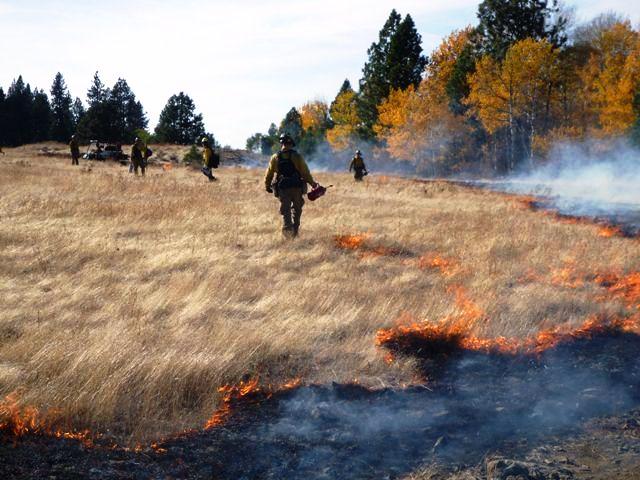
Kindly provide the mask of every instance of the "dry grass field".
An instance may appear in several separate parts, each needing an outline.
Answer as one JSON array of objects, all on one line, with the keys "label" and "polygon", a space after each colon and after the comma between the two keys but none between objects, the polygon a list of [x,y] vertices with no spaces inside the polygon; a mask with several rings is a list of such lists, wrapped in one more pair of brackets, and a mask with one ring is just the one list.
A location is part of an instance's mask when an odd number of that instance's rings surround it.
[{"label": "dry grass field", "polygon": [[526,337],[559,324],[580,325],[592,315],[628,315],[625,299],[603,295],[603,286],[588,279],[610,271],[623,275],[640,270],[640,244],[634,239],[600,237],[597,225],[570,223],[530,210],[509,196],[462,188],[445,182],[422,182],[372,175],[359,185],[345,174],[316,174],[319,182],[335,185],[326,196],[305,206],[300,237],[294,241],[282,239],[276,199],[264,192],[261,171],[221,167],[218,182],[210,183],[197,171],[182,167],[149,169],[146,178],[135,178],[122,165],[81,161],[79,168],[63,158],[35,156],[36,146],[8,150],[0,159],[0,396],[19,391],[21,404],[55,409],[75,427],[111,433],[124,442],[143,441],[204,424],[219,403],[218,387],[257,377],[262,384],[280,385],[298,377],[304,383],[357,382],[374,388],[411,382],[416,374],[409,359],[385,363],[385,352],[375,344],[377,330],[411,319],[436,321],[471,314],[474,334],[484,337]]}]

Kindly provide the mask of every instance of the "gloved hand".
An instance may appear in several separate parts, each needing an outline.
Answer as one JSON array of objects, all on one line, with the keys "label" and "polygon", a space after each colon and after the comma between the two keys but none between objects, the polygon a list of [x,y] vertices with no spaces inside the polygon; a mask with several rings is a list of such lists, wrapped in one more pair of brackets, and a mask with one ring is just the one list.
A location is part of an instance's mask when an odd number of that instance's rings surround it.
[{"label": "gloved hand", "polygon": [[312,188],[318,188],[319,184],[316,182],[315,182],[311,184]]},{"label": "gloved hand", "polygon": [[266,192],[272,194],[273,192],[273,191],[272,187],[268,186],[266,188]]}]

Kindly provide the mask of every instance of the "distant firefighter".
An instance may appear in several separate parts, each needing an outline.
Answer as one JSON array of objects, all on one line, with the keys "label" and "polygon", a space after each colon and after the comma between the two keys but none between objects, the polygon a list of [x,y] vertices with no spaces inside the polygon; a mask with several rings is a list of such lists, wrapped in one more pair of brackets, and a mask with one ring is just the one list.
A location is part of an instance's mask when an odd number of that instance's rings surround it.
[{"label": "distant firefighter", "polygon": [[275,195],[280,201],[280,212],[283,218],[283,225],[282,232],[285,237],[293,238],[298,235],[304,201],[303,196],[306,191],[307,183],[315,189],[318,185],[314,180],[303,157],[294,149],[295,143],[289,135],[283,133],[280,137],[281,151],[272,156],[265,176],[266,191]]},{"label": "distant firefighter", "polygon": [[218,168],[220,160],[220,157],[215,152],[211,146],[208,137],[203,137],[201,141],[202,146],[203,150],[202,154],[203,162],[202,173],[208,178],[210,182],[217,180],[217,179],[212,173],[212,169]]},{"label": "distant firefighter", "polygon": [[80,150],[79,149],[79,143],[75,134],[73,136],[72,134],[69,144],[70,152],[72,160],[72,165],[79,165]]},{"label": "distant firefighter", "polygon": [[137,176],[139,168],[143,177],[145,175],[146,167],[145,161],[146,153],[146,147],[141,139],[136,137],[134,143],[131,148],[131,164],[133,167],[133,171]]},{"label": "distant firefighter", "polygon": [[354,179],[361,182],[364,176],[369,175],[360,150],[356,150],[355,155],[352,160],[349,167],[349,172],[354,171]]}]

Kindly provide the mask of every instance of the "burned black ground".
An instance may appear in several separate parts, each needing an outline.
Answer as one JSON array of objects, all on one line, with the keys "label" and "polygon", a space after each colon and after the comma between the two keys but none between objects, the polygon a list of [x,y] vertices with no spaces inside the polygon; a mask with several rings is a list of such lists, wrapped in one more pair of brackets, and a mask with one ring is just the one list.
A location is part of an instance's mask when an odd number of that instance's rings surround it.
[{"label": "burned black ground", "polygon": [[[317,479],[400,478],[427,464],[437,469],[443,477],[460,469],[481,477],[510,463],[488,463],[497,456],[537,462],[541,478],[598,478],[598,472],[632,473],[640,460],[640,337],[634,334],[608,331],[592,338],[566,342],[537,356],[480,353],[467,351],[451,352],[434,363],[430,354],[421,359],[425,376],[433,379],[423,386],[397,390],[368,390],[355,385],[308,386],[280,393],[261,402],[238,403],[225,426],[181,436],[161,443],[164,454],[150,448],[140,453],[102,447],[87,449],[76,442],[42,437],[12,438],[6,435],[0,437],[0,478],[240,478]],[[577,445],[593,445],[603,452],[589,466],[584,448]]]}]

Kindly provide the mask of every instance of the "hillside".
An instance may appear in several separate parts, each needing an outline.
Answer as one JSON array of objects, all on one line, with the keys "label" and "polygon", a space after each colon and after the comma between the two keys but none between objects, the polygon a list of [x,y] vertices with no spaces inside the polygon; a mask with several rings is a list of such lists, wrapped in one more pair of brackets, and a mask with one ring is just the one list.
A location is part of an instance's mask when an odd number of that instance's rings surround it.
[{"label": "hillside", "polygon": [[[640,245],[636,238],[603,237],[601,227],[584,222],[566,221],[531,210],[519,198],[437,181],[417,181],[372,175],[358,185],[347,174],[319,173],[316,180],[333,187],[321,200],[305,204],[300,238],[290,242],[281,237],[277,201],[263,190],[262,171],[225,166],[219,170],[219,181],[211,184],[195,170],[175,164],[170,168],[152,165],[146,178],[137,178],[115,163],[82,162],[74,168],[67,159],[38,155],[42,146],[8,149],[0,161],[0,396],[10,398],[19,416],[27,405],[39,408],[42,416],[76,431],[91,429],[122,445],[149,442],[189,428],[200,428],[209,420],[232,385],[252,384],[274,391],[286,384],[353,384],[372,389],[422,384],[423,359],[400,338],[427,325],[453,325],[447,332],[486,342],[479,351],[504,337],[505,351],[515,351],[544,331],[556,336],[596,321],[628,319],[624,331],[635,331],[640,295],[636,276],[640,268]],[[156,160],[178,155],[160,146],[154,154]],[[535,348],[547,348],[539,336]]]}]

